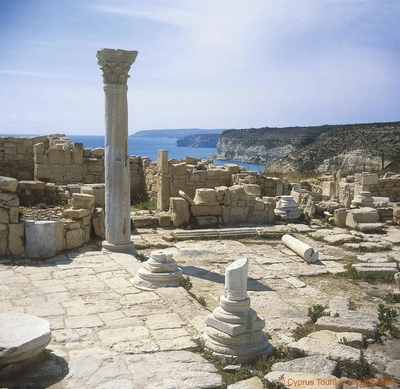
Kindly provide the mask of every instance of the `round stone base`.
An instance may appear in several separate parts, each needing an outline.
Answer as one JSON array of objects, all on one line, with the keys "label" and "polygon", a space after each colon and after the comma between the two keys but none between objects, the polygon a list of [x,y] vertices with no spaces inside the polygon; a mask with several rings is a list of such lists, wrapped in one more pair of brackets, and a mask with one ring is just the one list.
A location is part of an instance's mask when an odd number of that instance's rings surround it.
[{"label": "round stone base", "polygon": [[49,343],[51,339],[51,335],[50,324],[47,320],[34,316],[18,312],[0,313],[0,366],[16,363],[36,357],[42,352]]},{"label": "round stone base", "polygon": [[[204,347],[211,351],[214,355],[233,359],[238,363],[245,363],[258,357],[264,354],[271,354],[274,348],[269,342],[266,336],[260,331],[256,331],[240,335],[235,337],[231,337],[225,334],[216,337],[204,332],[201,337]],[[212,331],[214,335],[220,331],[213,329]],[[246,343],[246,339],[251,341]],[[225,344],[224,337],[226,337],[226,342]],[[220,341],[216,341],[217,337]]]},{"label": "round stone base", "polygon": [[132,255],[136,255],[138,253],[137,252],[132,241],[126,244],[113,244],[106,241],[102,242],[103,251],[106,252],[124,253]]},{"label": "round stone base", "polygon": [[130,280],[136,287],[143,290],[147,290],[151,291],[162,287],[178,287],[182,278],[182,270],[178,267],[176,271],[169,273],[152,273],[143,267],[139,269],[138,273],[135,277]]}]

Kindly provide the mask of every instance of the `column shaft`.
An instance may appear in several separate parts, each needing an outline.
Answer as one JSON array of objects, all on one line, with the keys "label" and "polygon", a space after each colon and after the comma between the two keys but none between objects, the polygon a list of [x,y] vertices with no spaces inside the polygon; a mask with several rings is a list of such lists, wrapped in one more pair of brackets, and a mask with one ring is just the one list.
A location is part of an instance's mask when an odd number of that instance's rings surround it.
[{"label": "column shaft", "polygon": [[97,52],[98,63],[103,72],[103,77],[105,97],[105,240],[102,245],[105,250],[118,252],[135,253],[133,243],[130,239],[131,233],[130,200],[130,170],[128,151],[128,125],[127,86],[128,72],[137,55],[137,51],[131,51],[108,49],[102,49]]},{"label": "column shaft", "polygon": [[128,87],[125,85],[110,84],[104,85],[105,97],[105,204],[105,210],[106,242],[115,245],[123,245],[130,244],[131,225],[130,218],[130,178],[128,148],[128,124],[127,91]]}]

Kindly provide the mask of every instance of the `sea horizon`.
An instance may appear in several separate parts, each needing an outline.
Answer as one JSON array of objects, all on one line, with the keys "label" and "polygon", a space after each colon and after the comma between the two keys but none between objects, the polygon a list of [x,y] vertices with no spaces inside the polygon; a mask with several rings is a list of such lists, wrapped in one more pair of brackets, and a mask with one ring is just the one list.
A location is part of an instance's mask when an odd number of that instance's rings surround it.
[{"label": "sea horizon", "polygon": [[[168,150],[168,158],[184,159],[188,156],[203,159],[210,157],[216,152],[216,148],[177,147],[175,138],[147,137],[136,137],[128,135],[128,155],[135,156],[149,157],[152,162],[157,162],[158,150]],[[64,134],[73,142],[78,143],[82,143],[84,148],[104,148],[104,135],[72,135]],[[247,170],[264,173],[264,164],[254,164],[242,162],[226,160],[213,159],[215,165],[235,164],[239,166],[244,166]],[[39,134],[0,134],[0,138],[9,136],[16,137],[27,137],[42,136]]]}]

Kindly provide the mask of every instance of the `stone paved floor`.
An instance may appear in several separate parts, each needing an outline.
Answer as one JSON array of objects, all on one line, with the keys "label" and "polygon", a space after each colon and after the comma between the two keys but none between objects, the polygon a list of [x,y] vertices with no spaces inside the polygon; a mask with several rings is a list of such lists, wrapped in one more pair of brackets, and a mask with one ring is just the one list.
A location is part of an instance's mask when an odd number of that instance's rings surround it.
[{"label": "stone paved floor", "polygon": [[[293,340],[292,331],[298,325],[307,321],[307,308],[313,304],[327,304],[333,296],[342,295],[351,299],[365,311],[376,312],[378,297],[372,298],[368,287],[362,288],[334,275],[342,272],[347,261],[362,255],[341,245],[333,244],[323,238],[346,235],[351,243],[355,236],[376,243],[376,248],[385,240],[391,243],[393,250],[380,253],[380,259],[400,261],[400,230],[393,228],[380,235],[365,235],[338,229],[330,229],[326,232],[318,227],[296,235],[320,251],[320,262],[309,264],[289,250],[279,240],[248,238],[241,240],[234,239],[214,240],[188,240],[168,243],[161,237],[171,235],[169,230],[140,230],[132,236],[139,253],[148,256],[152,250],[162,248],[171,251],[185,275],[189,275],[193,284],[192,294],[205,297],[208,307],[202,307],[184,288],[162,288],[152,292],[137,290],[129,281],[143,264],[131,256],[123,254],[107,254],[100,251],[101,241],[94,241],[80,249],[68,251],[46,261],[0,258],[0,311],[20,311],[50,320],[52,328],[52,340],[48,347],[43,361],[13,382],[0,383],[0,388],[119,388],[123,389],[178,388],[218,388],[221,384],[221,378],[214,367],[195,352],[195,338],[205,331],[205,318],[219,303],[219,297],[223,294],[225,268],[236,259],[248,257],[250,262],[248,286],[253,308],[266,320],[265,330],[270,334],[272,345],[286,344]],[[304,227],[298,226],[283,226],[274,228],[295,233]],[[390,286],[376,286],[374,293],[385,292]]]}]

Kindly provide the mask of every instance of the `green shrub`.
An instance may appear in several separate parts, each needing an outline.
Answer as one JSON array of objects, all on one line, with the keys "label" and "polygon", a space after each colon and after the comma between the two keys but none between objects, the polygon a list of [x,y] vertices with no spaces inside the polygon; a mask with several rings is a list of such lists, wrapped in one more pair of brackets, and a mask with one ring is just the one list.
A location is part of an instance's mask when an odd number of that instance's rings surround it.
[{"label": "green shrub", "polygon": [[343,377],[355,379],[360,380],[370,378],[371,374],[370,367],[363,354],[361,351],[361,358],[357,361],[342,359],[338,361],[337,368],[338,373],[339,377]]},{"label": "green shrub", "polygon": [[380,334],[387,331],[392,332],[393,328],[393,323],[395,320],[398,314],[397,310],[393,308],[389,308],[385,307],[385,305],[381,303],[378,307],[378,312],[379,326],[378,330]]},{"label": "green shrub", "polygon": [[308,315],[314,324],[315,323],[316,323],[319,318],[323,316],[327,316],[331,315],[329,313],[324,311],[328,308],[325,306],[320,305],[322,304],[317,304],[308,308]]},{"label": "green shrub", "polygon": [[192,289],[193,285],[191,281],[189,276],[185,277],[186,276],[183,276],[180,282],[180,286],[182,286],[185,290],[190,291]]},{"label": "green shrub", "polygon": [[315,331],[314,323],[312,321],[308,321],[304,324],[300,324],[294,329],[293,334],[294,339],[297,341],[302,338],[307,336],[311,333]]}]

